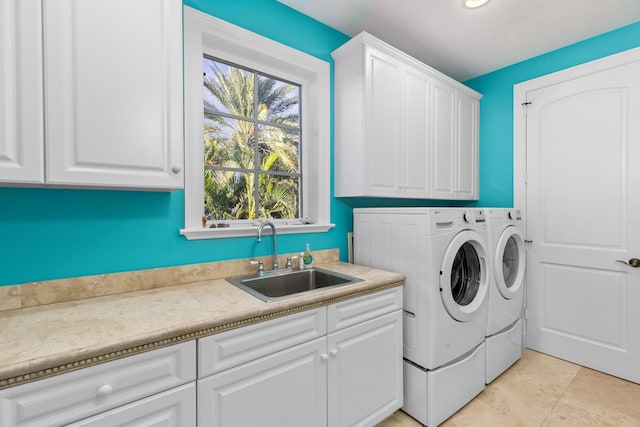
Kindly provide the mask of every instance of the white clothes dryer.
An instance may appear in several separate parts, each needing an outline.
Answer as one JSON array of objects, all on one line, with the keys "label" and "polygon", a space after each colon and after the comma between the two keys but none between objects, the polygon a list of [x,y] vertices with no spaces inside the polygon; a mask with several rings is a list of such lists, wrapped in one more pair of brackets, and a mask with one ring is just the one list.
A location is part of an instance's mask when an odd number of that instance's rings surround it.
[{"label": "white clothes dryer", "polygon": [[524,240],[521,223],[522,218],[519,210],[504,208],[485,208],[489,234],[490,257],[493,268],[493,280],[489,289],[489,306],[486,337],[486,384],[491,382],[520,358],[522,353],[522,316],[524,296],[525,255]]},{"label": "white clothes dryer", "polygon": [[403,410],[424,424],[435,427],[467,403],[483,390],[485,383],[485,357],[484,340],[486,332],[488,290],[491,279],[490,257],[487,243],[488,233],[484,210],[468,208],[369,208],[354,210],[354,260],[358,264],[401,273],[406,276],[404,292],[404,403]]}]

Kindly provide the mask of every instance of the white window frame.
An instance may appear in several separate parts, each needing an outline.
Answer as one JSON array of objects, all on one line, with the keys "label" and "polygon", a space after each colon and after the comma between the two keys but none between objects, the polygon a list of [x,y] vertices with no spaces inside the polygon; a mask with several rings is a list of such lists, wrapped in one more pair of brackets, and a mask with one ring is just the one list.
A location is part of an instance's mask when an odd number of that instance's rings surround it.
[{"label": "white window frame", "polygon": [[272,220],[281,234],[324,232],[334,227],[330,220],[330,69],[329,63],[189,7],[184,6],[184,67],[185,115],[185,227],[179,232],[190,240],[250,236],[255,235],[260,219],[251,224],[232,224],[227,228],[203,228],[204,184],[203,167],[204,163],[203,124],[204,107],[202,95],[203,88],[202,61],[204,54],[246,67],[300,84],[302,92],[301,98],[302,132],[303,207],[302,218],[309,218],[312,222],[307,224],[297,220]]}]

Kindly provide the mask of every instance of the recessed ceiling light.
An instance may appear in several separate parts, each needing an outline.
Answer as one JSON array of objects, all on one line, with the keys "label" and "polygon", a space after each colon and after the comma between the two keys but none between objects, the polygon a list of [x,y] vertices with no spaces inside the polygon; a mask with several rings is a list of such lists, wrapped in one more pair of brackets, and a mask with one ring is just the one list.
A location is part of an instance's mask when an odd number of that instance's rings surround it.
[{"label": "recessed ceiling light", "polygon": [[479,7],[483,6],[489,2],[491,0],[463,0],[463,3],[464,7],[471,9],[479,8]]}]

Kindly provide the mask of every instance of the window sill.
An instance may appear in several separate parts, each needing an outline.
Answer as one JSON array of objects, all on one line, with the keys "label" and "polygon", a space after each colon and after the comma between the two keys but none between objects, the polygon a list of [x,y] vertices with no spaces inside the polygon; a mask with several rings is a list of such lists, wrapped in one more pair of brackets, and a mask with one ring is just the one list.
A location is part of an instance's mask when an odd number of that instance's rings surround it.
[{"label": "window sill", "polygon": [[[257,226],[236,226],[238,227],[220,228],[181,229],[179,233],[189,240],[197,240],[240,237],[255,236],[258,228]],[[278,235],[289,234],[326,232],[335,227],[335,224],[310,224],[288,225],[280,225],[276,224]]]}]

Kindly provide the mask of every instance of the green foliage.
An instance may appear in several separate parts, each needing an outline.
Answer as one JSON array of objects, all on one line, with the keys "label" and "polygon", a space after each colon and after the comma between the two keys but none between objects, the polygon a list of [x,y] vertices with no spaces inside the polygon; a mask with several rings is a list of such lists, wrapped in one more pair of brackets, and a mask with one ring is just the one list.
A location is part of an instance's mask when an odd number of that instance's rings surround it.
[{"label": "green foliage", "polygon": [[251,72],[205,59],[212,72],[204,77],[204,164],[205,216],[216,220],[253,219],[258,217],[277,218],[299,218],[299,177],[286,174],[299,174],[299,116],[297,87],[265,76],[257,76]]}]

